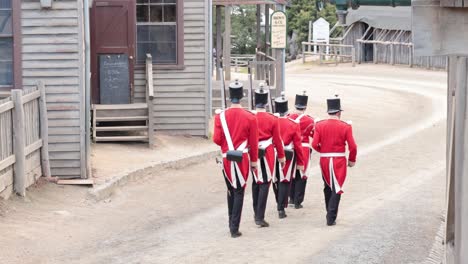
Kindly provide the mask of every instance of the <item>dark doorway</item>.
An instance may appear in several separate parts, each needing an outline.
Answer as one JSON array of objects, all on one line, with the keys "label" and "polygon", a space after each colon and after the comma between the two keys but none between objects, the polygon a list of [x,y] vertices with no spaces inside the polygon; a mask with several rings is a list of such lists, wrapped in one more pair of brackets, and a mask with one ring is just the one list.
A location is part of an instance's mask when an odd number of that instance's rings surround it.
[{"label": "dark doorway", "polygon": [[91,12],[91,41],[92,101],[96,104],[121,104],[130,103],[133,90],[134,64],[135,52],[135,41],[136,17],[135,0],[94,0]]},{"label": "dark doorway", "polygon": [[[364,55],[363,61],[366,62],[373,62],[374,58],[374,45],[370,43],[365,43],[363,47],[363,57]],[[372,40],[374,39],[374,29],[371,28],[363,39]],[[364,25],[364,32],[366,32],[369,27],[369,25],[365,24]]]}]

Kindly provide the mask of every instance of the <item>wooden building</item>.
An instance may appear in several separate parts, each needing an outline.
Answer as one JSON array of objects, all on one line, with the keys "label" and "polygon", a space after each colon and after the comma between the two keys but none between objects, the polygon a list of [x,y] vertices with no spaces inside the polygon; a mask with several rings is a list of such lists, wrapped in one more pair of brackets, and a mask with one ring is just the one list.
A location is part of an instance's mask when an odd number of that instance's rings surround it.
[{"label": "wooden building", "polygon": [[[359,63],[364,62],[407,65],[432,69],[446,69],[447,65],[447,56],[414,56],[414,48],[412,32],[412,20],[411,7],[379,7],[363,6],[356,10],[349,10],[345,27],[335,26],[333,32],[342,32],[338,35],[334,35],[330,42],[348,45],[353,45],[356,49],[356,59]],[[337,34],[332,32],[330,34]]]},{"label": "wooden building", "polygon": [[[207,136],[208,132],[210,72],[211,53],[209,48],[210,40],[210,7],[207,0],[166,0],[162,1],[136,0],[94,0],[91,15],[92,84],[92,100],[95,105],[111,104],[115,105],[113,109],[119,109],[117,103],[126,108],[125,104],[152,104],[148,110],[155,130],[175,134],[186,134],[196,136]],[[125,82],[124,86],[101,85],[98,60],[109,55],[116,56],[124,55],[128,63],[128,77],[121,79],[116,79],[118,83]],[[148,102],[147,97],[147,76],[153,80],[154,99]],[[152,54],[152,74],[146,74],[146,54]],[[121,97],[111,98],[110,94],[116,94],[116,89],[123,89],[118,91]],[[123,14],[117,19],[113,19],[116,12]]]},{"label": "wooden building", "polygon": [[8,96],[11,89],[22,89],[26,90],[35,88],[39,80],[46,84],[49,133],[49,146],[51,169],[52,175],[62,177],[79,177],[86,175],[85,130],[84,48],[83,35],[83,10],[82,1],[73,0],[65,1],[54,1],[51,8],[42,5],[43,1],[19,0],[0,0],[0,90],[3,97]]},{"label": "wooden building", "polygon": [[[208,120],[210,116],[210,29],[211,7],[208,0],[163,0],[157,2],[146,0],[0,0],[0,97],[7,97],[12,89],[25,89],[36,86],[38,81],[43,81],[46,89],[51,175],[66,178],[88,178],[90,169],[89,164],[91,129],[90,111],[97,108],[109,109],[118,116],[105,116],[104,119],[118,121],[119,112],[133,113],[145,111],[146,128],[152,131],[199,136],[208,136]],[[101,76],[107,77],[100,86]],[[147,54],[153,56],[148,62]],[[90,38],[86,35],[91,28]],[[123,139],[117,136],[115,140]]]}]

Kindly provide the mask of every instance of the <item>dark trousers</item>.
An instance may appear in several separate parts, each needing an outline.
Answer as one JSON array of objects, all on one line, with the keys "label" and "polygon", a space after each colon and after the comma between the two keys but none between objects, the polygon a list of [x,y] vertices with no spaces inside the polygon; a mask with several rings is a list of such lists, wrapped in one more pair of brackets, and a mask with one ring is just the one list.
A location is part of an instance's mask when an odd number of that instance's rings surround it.
[{"label": "dark trousers", "polygon": [[264,220],[267,202],[268,198],[270,183],[257,184],[254,179],[252,186],[253,207],[255,216],[255,221],[260,221]]},{"label": "dark trousers", "polygon": [[293,179],[291,183],[290,198],[290,202],[294,203],[296,205],[301,205],[304,200],[306,187],[307,183],[307,179],[302,179],[302,177],[299,171],[297,169],[296,171],[295,178]]},{"label": "dark trousers", "polygon": [[[229,228],[231,233],[238,232],[240,224],[243,205],[244,197],[244,192],[245,192],[244,188],[240,186],[238,179],[237,182],[237,188],[233,187],[225,177],[226,187],[227,185],[227,192],[228,211],[229,221]],[[235,176],[237,178],[237,172]]]},{"label": "dark trousers", "polygon": [[279,162],[277,162],[277,168],[278,168],[275,173],[275,177],[277,181],[277,182],[273,184],[273,189],[274,191],[277,204],[277,210],[279,211],[283,211],[288,205],[288,200],[291,184],[290,182],[280,182],[280,174],[279,170],[280,170]]},{"label": "dark trousers", "polygon": [[273,184],[273,188],[277,204],[277,210],[279,211],[283,211],[288,204],[288,195],[290,187],[290,183],[288,182],[277,182]]},{"label": "dark trousers", "polygon": [[262,171],[263,179],[261,180],[265,183],[261,184],[257,184],[254,178],[253,181],[252,188],[253,206],[256,221],[260,221],[264,220],[265,213],[267,202],[269,191],[270,183],[267,182],[267,169],[265,164],[264,159],[261,159],[260,164],[260,168]]},{"label": "dark trousers", "polygon": [[[336,220],[338,213],[339,205],[341,197],[341,194],[337,194],[334,187],[330,188],[325,181],[324,186],[324,190],[325,204],[327,212],[327,217],[326,215],[327,220],[327,224],[332,224]],[[333,186],[333,181],[331,185]]]}]

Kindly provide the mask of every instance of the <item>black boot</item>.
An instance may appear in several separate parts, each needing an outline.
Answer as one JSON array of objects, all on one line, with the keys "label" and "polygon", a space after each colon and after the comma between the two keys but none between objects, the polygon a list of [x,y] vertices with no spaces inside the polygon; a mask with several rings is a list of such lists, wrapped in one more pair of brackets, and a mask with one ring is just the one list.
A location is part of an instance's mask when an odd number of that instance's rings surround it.
[{"label": "black boot", "polygon": [[238,231],[231,231],[231,238],[237,238],[243,235],[242,234],[242,233]]},{"label": "black boot", "polygon": [[293,207],[295,207],[295,209],[299,209],[303,208],[303,206],[299,204],[297,204]]},{"label": "black boot", "polygon": [[279,218],[282,219],[287,217],[287,216],[284,210],[280,210],[279,212],[278,210]]},{"label": "black boot", "polygon": [[265,227],[269,227],[269,223],[264,220],[258,220],[260,221],[255,221],[257,226],[260,228]]}]

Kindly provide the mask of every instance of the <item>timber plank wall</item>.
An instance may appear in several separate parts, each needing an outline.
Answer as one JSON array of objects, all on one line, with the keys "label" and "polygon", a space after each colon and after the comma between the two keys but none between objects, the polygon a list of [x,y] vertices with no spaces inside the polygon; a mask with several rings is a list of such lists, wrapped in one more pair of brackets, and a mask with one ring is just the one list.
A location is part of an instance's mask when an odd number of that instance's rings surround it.
[{"label": "timber plank wall", "polygon": [[70,178],[84,176],[86,173],[84,148],[85,144],[84,113],[84,78],[83,23],[81,1],[73,0],[55,0],[51,9],[42,9],[38,0],[22,0],[21,22],[22,26],[22,58],[23,84],[25,88],[36,86],[38,80],[44,81],[46,87],[49,130],[49,143],[51,174],[55,176]]},{"label": "timber plank wall", "polygon": [[[356,60],[359,60],[358,56],[361,54],[361,59],[364,63],[365,59],[363,44],[361,46],[361,52],[357,52],[358,44],[357,39],[360,39],[365,32],[366,28],[364,23],[357,22],[345,38],[342,43],[346,45],[353,45],[356,49]],[[430,69],[446,69],[447,63],[447,56],[419,57],[413,57],[413,66],[420,67],[424,67]],[[398,45],[394,45],[395,59],[394,63],[397,64],[408,65],[410,61],[410,49],[406,46]],[[377,55],[377,63],[391,64],[391,56],[390,45],[376,44],[377,52],[373,54]],[[406,40],[412,41],[411,31],[407,31],[396,40],[404,42]],[[389,41],[394,34],[395,31],[391,31],[383,40]],[[380,29],[376,29],[376,34],[382,30]]]},{"label": "timber plank wall", "polygon": [[[167,132],[173,134],[184,134],[196,136],[207,136],[210,96],[208,92],[209,72],[208,68],[209,66],[209,8],[207,1],[201,0],[184,0],[184,69],[180,70],[158,69],[156,65],[153,70],[154,90],[154,126],[156,131]],[[146,82],[144,69],[135,71],[135,81],[134,102],[145,102],[146,90]]]}]

